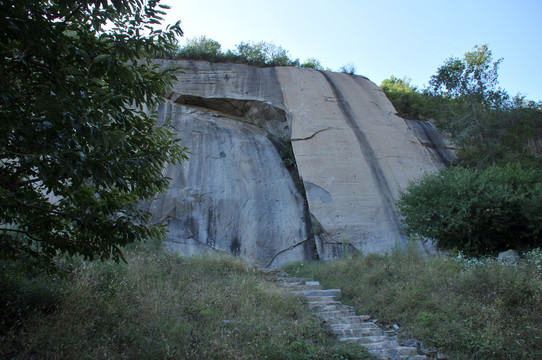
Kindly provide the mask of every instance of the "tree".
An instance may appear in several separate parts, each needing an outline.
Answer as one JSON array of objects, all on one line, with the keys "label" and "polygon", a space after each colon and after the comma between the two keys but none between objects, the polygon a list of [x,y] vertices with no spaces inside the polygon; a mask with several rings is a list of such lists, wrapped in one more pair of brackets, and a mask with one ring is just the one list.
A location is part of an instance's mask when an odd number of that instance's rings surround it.
[{"label": "tree", "polygon": [[353,75],[356,73],[356,69],[354,65],[355,64],[349,63],[340,67],[339,71],[347,74]]},{"label": "tree", "polygon": [[310,68],[317,70],[324,71],[325,69],[321,64],[319,60],[315,58],[307,58],[301,65],[301,67],[305,67]]},{"label": "tree", "polygon": [[163,234],[163,228],[149,223],[150,216],[138,206],[140,202],[167,188],[169,180],[160,173],[165,163],[186,159],[185,151],[167,125],[159,125],[154,110],[175,77],[175,69],[161,68],[150,60],[175,49],[175,36],[183,35],[178,23],[163,30],[158,29],[167,6],[159,4],[159,0],[0,0],[0,10],[3,15],[0,21],[0,160],[0,258],[21,260],[28,265],[50,265],[57,254],[81,255],[88,259],[122,259],[121,246],[134,241]]},{"label": "tree", "polygon": [[426,93],[418,91],[417,87],[411,84],[411,80],[405,77],[401,79],[392,75],[389,79],[383,80],[380,86],[399,114],[404,117],[416,119],[431,117],[434,111],[433,106],[433,97]]},{"label": "tree", "polygon": [[465,149],[474,146],[479,154],[486,154],[488,161],[494,166],[497,162],[496,155],[499,150],[498,137],[498,129],[502,127],[498,122],[503,119],[502,115],[509,109],[511,104],[509,95],[498,86],[498,69],[502,59],[493,62],[492,52],[486,45],[474,47],[472,51],[465,54],[463,59],[453,58],[448,59],[443,66],[439,67],[436,75],[431,76],[430,84],[430,94],[449,100],[443,103],[445,109],[439,113],[437,125],[448,132],[455,143]]},{"label": "tree", "polygon": [[216,61],[221,59],[224,55],[221,50],[221,44],[213,39],[210,39],[205,36],[201,36],[201,37],[188,40],[184,46],[181,49],[178,54],[179,57],[182,58],[198,60],[199,59],[211,61]]},{"label": "tree", "polygon": [[533,170],[522,170],[517,165],[504,167],[490,167],[486,169],[470,169],[459,167],[443,168],[439,173],[427,175],[418,181],[412,182],[400,196],[398,206],[403,217],[404,230],[406,235],[434,241],[441,249],[458,249],[472,255],[484,255],[519,247],[538,247],[542,245],[542,188]]},{"label": "tree", "polygon": [[237,53],[239,57],[248,63],[251,64],[263,66],[299,66],[299,60],[291,60],[288,55],[288,51],[272,43],[262,41],[257,43],[249,42],[242,42],[237,45]]}]

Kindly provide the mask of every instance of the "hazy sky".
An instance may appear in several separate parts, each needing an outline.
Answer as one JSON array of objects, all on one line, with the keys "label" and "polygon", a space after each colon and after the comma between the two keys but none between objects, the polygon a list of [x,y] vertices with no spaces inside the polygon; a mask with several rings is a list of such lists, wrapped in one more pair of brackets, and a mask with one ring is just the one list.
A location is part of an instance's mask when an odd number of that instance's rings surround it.
[{"label": "hazy sky", "polygon": [[392,75],[411,78],[413,84],[423,87],[448,57],[461,57],[476,45],[488,44],[493,53],[494,59],[503,58],[499,73],[501,86],[512,95],[520,93],[533,100],[542,100],[542,0],[346,0],[271,0],[161,0],[171,6],[166,19],[169,23],[180,20],[187,39],[204,35],[221,43],[223,49],[233,49],[242,41],[261,41],[272,42],[288,50],[291,58],[298,58],[302,61],[310,57],[318,58],[323,66],[336,70],[349,63],[354,65],[357,74],[364,75],[379,85],[382,80]]}]

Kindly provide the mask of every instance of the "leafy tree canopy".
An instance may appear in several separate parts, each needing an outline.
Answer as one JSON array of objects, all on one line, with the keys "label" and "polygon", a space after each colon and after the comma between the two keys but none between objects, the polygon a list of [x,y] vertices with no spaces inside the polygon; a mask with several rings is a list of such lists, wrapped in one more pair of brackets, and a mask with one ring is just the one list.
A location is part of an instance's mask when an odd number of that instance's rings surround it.
[{"label": "leafy tree canopy", "polygon": [[138,208],[138,203],[167,188],[169,180],[160,173],[164,163],[185,160],[185,152],[168,127],[159,125],[153,111],[174,78],[174,69],[161,69],[150,60],[174,49],[175,37],[183,34],[178,23],[163,30],[157,28],[167,7],[154,0],[2,0],[0,4],[0,70],[2,74],[0,78],[0,259],[20,259],[28,265],[50,265],[57,254],[80,254],[87,258],[122,258],[121,245],[164,233],[160,227],[149,224],[149,215]]},{"label": "leafy tree canopy", "polygon": [[313,69],[318,70],[325,71],[323,70],[329,71],[331,70],[326,70],[319,60],[315,58],[307,58],[301,65],[301,67],[313,68]]},{"label": "leafy tree canopy", "polygon": [[205,36],[199,37],[187,40],[186,44],[173,56],[179,56],[183,58],[192,59],[199,59],[211,61],[217,61],[219,58],[225,56],[221,50],[221,44],[218,42]]},{"label": "leafy tree canopy", "polygon": [[442,95],[452,98],[462,98],[466,100],[471,104],[475,103],[497,107],[501,106],[503,98],[507,97],[506,93],[498,86],[498,69],[502,61],[502,58],[494,62],[492,52],[486,44],[481,46],[475,46],[473,50],[466,53],[462,59],[456,58],[450,58],[438,69],[436,74],[432,76],[429,83],[431,91],[435,94]]},{"label": "leafy tree canopy", "polygon": [[527,167],[541,167],[540,157],[541,151],[539,145],[542,134],[542,103],[530,101],[519,95],[512,97],[504,90],[500,88],[498,81],[498,69],[503,59],[495,61],[487,45],[475,47],[461,58],[449,58],[431,78],[428,89],[419,90],[410,84],[409,80],[405,78],[401,79],[393,76],[383,81],[381,86],[400,115],[410,118],[426,119],[430,118],[434,119],[438,128],[448,134],[453,142],[459,147],[458,160],[463,166],[484,167],[492,165],[502,165],[512,162],[517,162]]}]

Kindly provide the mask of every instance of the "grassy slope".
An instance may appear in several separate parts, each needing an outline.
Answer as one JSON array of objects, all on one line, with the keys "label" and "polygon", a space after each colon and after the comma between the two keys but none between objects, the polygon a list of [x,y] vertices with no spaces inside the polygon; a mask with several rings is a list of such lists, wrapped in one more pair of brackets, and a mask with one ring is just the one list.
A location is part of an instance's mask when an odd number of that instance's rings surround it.
[{"label": "grassy slope", "polygon": [[4,272],[0,285],[1,289],[0,300],[3,304],[0,343],[0,358],[38,359],[370,359],[361,347],[340,343],[322,328],[317,319],[308,312],[300,299],[285,293],[263,277],[255,268],[229,256],[204,256],[187,259],[162,252],[139,248],[127,253],[128,264],[81,262],[73,266],[72,274],[68,280],[58,280],[44,284],[43,280],[19,281]]},{"label": "grassy slope", "polygon": [[343,302],[353,305],[359,313],[372,315],[382,320],[400,324],[406,337],[413,337],[423,341],[425,346],[435,346],[454,359],[542,359],[542,255],[532,253],[530,258],[515,266],[500,264],[496,261],[479,261],[446,257],[424,257],[415,250],[393,252],[388,255],[373,255],[324,263],[300,263],[287,268],[292,274],[319,279],[327,288],[341,288],[343,292]]}]

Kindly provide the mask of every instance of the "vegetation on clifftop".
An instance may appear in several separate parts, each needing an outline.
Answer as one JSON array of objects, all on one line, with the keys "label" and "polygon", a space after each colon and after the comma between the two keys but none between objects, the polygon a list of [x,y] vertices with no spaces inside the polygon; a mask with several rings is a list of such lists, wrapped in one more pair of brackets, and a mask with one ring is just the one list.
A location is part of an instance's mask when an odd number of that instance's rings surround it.
[{"label": "vegetation on clifftop", "polygon": [[421,92],[407,81],[392,77],[382,82],[381,86],[402,116],[418,118],[433,118],[438,128],[449,136],[453,143],[459,148],[457,161],[449,168],[413,181],[403,191],[398,204],[402,214],[406,235],[432,241],[442,248],[457,249],[473,255],[486,255],[509,249],[539,247],[542,243],[542,183],[540,179],[542,172],[542,154],[538,146],[542,138],[542,102],[529,101],[520,96],[512,98],[498,85],[498,68],[502,60],[494,61],[490,49],[485,45],[476,47],[461,58],[449,58],[430,79],[429,87]]},{"label": "vegetation on clifftop", "polygon": [[317,58],[307,58],[303,63],[298,59],[294,59],[290,58],[288,51],[281,47],[272,43],[263,41],[257,42],[240,42],[234,50],[222,50],[221,44],[216,41],[205,36],[200,37],[187,40],[186,44],[178,47],[177,51],[168,53],[169,58],[177,59],[196,60],[204,60],[212,62],[237,63],[245,64],[264,67],[281,66],[291,66],[312,68],[318,70],[332,70],[323,66]]}]

